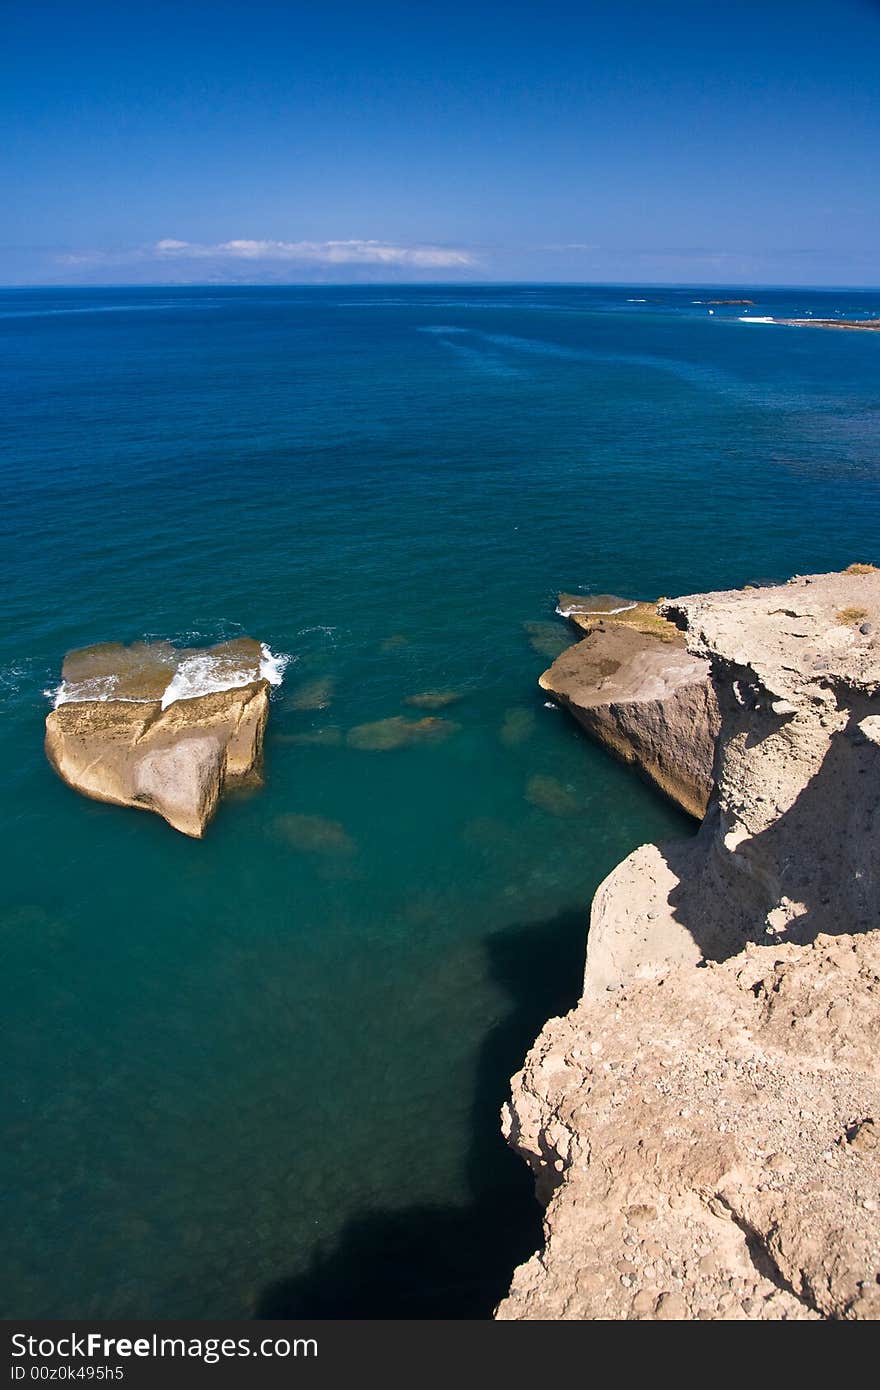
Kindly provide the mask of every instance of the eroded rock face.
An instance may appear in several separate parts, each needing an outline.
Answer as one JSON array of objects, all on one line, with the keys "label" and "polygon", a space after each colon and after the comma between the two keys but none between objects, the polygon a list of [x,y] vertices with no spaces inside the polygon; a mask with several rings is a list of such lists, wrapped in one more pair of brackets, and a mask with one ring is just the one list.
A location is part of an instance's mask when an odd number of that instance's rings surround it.
[{"label": "eroded rock face", "polygon": [[686,811],[701,820],[707,807],[712,785],[712,767],[719,717],[707,659],[690,655],[680,644],[622,624],[596,627],[587,638],[566,649],[540,678],[539,685],[568,709],[586,730],[618,757],[632,765]]},{"label": "eroded rock face", "polygon": [[633,977],[655,975],[672,962],[725,958],[749,942],[810,941],[818,934],[880,927],[880,790],[880,746],[874,733],[880,709],[880,571],[799,577],[784,585],[692,596],[666,601],[661,607],[682,625],[691,652],[711,663],[720,716],[712,804],[695,841],[640,847],[611,872],[594,897],[587,951],[586,992],[595,993]]},{"label": "eroded rock face", "polygon": [[[880,749],[873,732],[880,712],[880,571],[798,577],[779,587],[696,595],[665,602],[662,609],[684,627],[689,649],[711,660],[721,708],[716,804],[702,835],[703,862],[723,887],[732,926],[750,936],[809,941],[819,932],[853,931],[880,926],[880,857],[877,853]],[[683,896],[676,907],[681,920],[699,910]]]},{"label": "eroded rock face", "polygon": [[711,663],[721,718],[711,807],[695,840],[640,847],[598,889],[592,909],[583,1000],[566,1019],[549,1022],[514,1084],[505,1132],[533,1166],[547,1207],[547,1249],[517,1272],[501,1317],[880,1317],[880,1159],[876,1140],[880,1099],[875,1042],[880,1013],[880,877],[880,573],[862,565],[847,573],[797,578],[788,584],[665,601],[660,610],[682,626],[691,653]]},{"label": "eroded rock face", "polygon": [[[246,639],[207,650],[181,652],[167,644],[137,644],[129,649],[112,643],[70,654],[64,663],[60,702],[46,719],[46,753],[62,780],[84,794],[98,800],[154,811],[183,834],[201,838],[214,812],[227,781],[258,780],[268,705],[268,680],[260,676],[261,644]],[[208,694],[187,694],[207,687]]]},{"label": "eroded rock face", "polygon": [[661,980],[634,982],[606,1000],[584,1002],[565,1018],[549,1022],[513,1084],[513,1099],[504,1116],[505,1133],[531,1165],[546,1209],[546,1248],[517,1270],[497,1316],[503,1319],[612,1318],[802,1319],[880,1317],[880,1148],[876,1136],[880,1111],[880,941],[875,935],[820,937],[812,946],[754,947],[705,971],[678,965]]}]

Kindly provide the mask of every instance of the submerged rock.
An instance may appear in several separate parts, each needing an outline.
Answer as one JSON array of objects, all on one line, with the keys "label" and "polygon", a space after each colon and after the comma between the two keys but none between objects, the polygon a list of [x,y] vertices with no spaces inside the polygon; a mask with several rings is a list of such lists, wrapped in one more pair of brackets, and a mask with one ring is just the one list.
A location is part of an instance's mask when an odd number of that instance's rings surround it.
[{"label": "submerged rock", "polygon": [[324,676],[305,682],[296,688],[284,701],[285,707],[295,711],[314,711],[326,709],[331,702],[336,682],[332,676]]},{"label": "submerged rock", "polygon": [[251,639],[240,639],[211,648],[179,650],[167,643],[105,644],[73,652],[65,659],[56,707],[47,717],[45,748],[50,762],[63,781],[93,799],[153,811],[184,834],[201,838],[227,782],[259,779],[263,736],[268,712],[269,678],[260,673],[267,669],[266,649]]},{"label": "submerged rock", "polygon": [[328,747],[339,746],[343,740],[342,730],[332,726],[322,729],[305,731],[297,733],[283,733],[275,736],[275,742],[287,745]]},{"label": "submerged rock", "polygon": [[393,716],[386,719],[356,726],[349,730],[346,741],[350,747],[365,751],[384,751],[447,736],[457,730],[459,726],[451,721],[435,716],[430,716],[417,720],[410,719],[403,716]]},{"label": "submerged rock", "polygon": [[523,625],[531,647],[539,655],[552,659],[556,657],[567,647],[571,644],[571,636],[560,623],[549,621],[528,621]]},{"label": "submerged rock", "polygon": [[454,691],[427,691],[405,697],[402,703],[417,708],[443,708],[460,700],[462,696],[460,692]]},{"label": "submerged rock", "polygon": [[712,766],[719,719],[708,660],[691,655],[679,645],[629,626],[599,627],[586,638],[567,649],[539,679],[539,685],[568,709],[585,729],[623,761],[633,764],[656,786],[689,813],[701,819],[707,807],[712,784]]},{"label": "submerged rock", "polygon": [[276,833],[298,850],[321,854],[352,854],[356,848],[355,842],[340,822],[315,815],[289,813],[278,817],[274,823]]},{"label": "submerged rock", "polygon": [[553,815],[561,817],[577,815],[584,809],[583,804],[572,788],[553,776],[542,774],[535,774],[529,778],[526,787],[526,799],[537,807]]},{"label": "submerged rock", "polygon": [[520,745],[531,737],[535,731],[536,725],[536,719],[533,711],[524,707],[515,707],[506,711],[499,732],[499,739],[505,747],[514,747]]}]

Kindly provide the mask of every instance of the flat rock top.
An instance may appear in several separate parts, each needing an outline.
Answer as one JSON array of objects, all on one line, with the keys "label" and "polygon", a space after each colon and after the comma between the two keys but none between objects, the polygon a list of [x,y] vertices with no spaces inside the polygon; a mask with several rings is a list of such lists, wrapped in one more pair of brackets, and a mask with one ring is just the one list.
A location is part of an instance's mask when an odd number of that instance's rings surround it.
[{"label": "flat rock top", "polygon": [[563,617],[586,616],[594,616],[600,618],[610,615],[617,615],[637,607],[639,602],[614,595],[580,595],[561,592],[558,597],[558,610]]},{"label": "flat rock top", "polygon": [[57,700],[58,705],[95,701],[161,702],[163,709],[176,701],[247,685],[261,678],[262,645],[255,639],[243,637],[205,648],[176,648],[170,642],[102,643],[68,652],[62,667],[62,683]]},{"label": "flat rock top", "polygon": [[654,601],[631,600],[614,595],[580,595],[561,592],[558,597],[557,612],[582,630],[589,632],[600,628],[625,627],[653,636],[666,643],[684,647],[685,641],[680,629],[659,611],[660,600]]},{"label": "flat rock top", "polygon": [[661,700],[681,685],[705,681],[708,671],[708,662],[656,637],[625,626],[596,630],[563,652],[539,680],[542,688],[560,695],[583,707],[630,701]]},{"label": "flat rock top", "polygon": [[880,690],[880,569],[857,565],[844,572],[796,577],[784,585],[691,595],[661,602],[660,611],[685,629],[689,651],[751,670],[769,692],[780,697],[800,695],[808,685],[842,685],[871,695]]}]

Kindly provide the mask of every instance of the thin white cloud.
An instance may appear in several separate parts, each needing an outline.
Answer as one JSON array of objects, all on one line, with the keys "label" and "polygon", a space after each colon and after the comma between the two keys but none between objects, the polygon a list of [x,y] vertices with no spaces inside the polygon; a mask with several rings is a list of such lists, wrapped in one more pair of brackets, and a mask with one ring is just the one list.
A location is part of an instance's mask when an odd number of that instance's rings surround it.
[{"label": "thin white cloud", "polygon": [[534,248],[536,251],[545,252],[561,253],[574,251],[577,252],[595,252],[601,249],[599,245],[590,243],[574,242],[566,243],[542,245]]},{"label": "thin white cloud", "polygon": [[392,266],[422,269],[461,268],[474,266],[477,262],[472,254],[460,249],[428,245],[405,246],[376,240],[351,239],[320,241],[288,241],[268,239],[237,239],[211,244],[164,238],[152,245],[129,251],[71,253],[60,258],[67,265],[125,264],[129,262],[207,260],[218,262],[292,262],[328,266],[339,265]]}]

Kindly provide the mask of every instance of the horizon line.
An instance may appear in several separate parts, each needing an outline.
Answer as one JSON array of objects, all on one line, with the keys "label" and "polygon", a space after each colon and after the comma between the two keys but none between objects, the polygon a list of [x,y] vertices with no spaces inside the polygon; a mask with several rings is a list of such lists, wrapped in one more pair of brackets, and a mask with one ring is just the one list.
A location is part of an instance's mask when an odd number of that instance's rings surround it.
[{"label": "horizon line", "polygon": [[808,290],[827,292],[846,290],[863,293],[880,293],[880,285],[846,284],[824,284],[799,282],[662,281],[638,280],[467,280],[346,281],[240,281],[220,282],[202,281],[182,282],[178,281],[98,282],[87,284],[63,281],[0,284],[0,291],[69,290],[134,290],[157,289],[169,290],[204,289],[276,289],[289,288],[319,290],[391,288],[395,289],[444,288],[474,289],[531,287],[592,288],[701,289],[774,290]]}]

